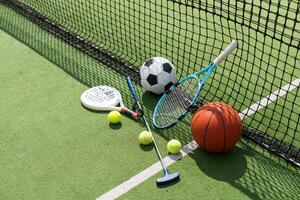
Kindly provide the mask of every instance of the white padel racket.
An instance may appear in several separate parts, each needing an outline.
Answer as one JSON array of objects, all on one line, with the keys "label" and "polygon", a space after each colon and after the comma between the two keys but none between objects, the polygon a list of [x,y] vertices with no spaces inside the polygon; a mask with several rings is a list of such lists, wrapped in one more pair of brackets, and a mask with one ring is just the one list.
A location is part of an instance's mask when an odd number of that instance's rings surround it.
[{"label": "white padel racket", "polygon": [[93,110],[102,111],[111,111],[115,110],[128,115],[135,119],[138,117],[138,113],[135,112],[128,109],[124,104],[122,100],[122,97],[119,91],[113,87],[101,85],[102,86],[99,86],[93,87],[85,91],[81,96],[81,102],[85,107]]}]

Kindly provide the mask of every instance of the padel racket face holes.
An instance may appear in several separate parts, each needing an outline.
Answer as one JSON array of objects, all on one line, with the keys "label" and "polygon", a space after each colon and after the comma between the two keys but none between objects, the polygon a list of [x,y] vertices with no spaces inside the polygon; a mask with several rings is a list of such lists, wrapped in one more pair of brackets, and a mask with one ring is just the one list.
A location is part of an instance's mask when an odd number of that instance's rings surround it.
[{"label": "padel racket face holes", "polygon": [[111,87],[107,86],[97,86],[92,88],[91,88],[84,92],[81,96],[81,102],[87,107],[92,109],[94,108],[112,106],[117,106],[120,102],[121,96],[120,98],[120,93],[115,89]]},{"label": "padel racket face holes", "polygon": [[90,109],[100,111],[114,111],[112,110],[118,111],[127,115],[134,119],[137,119],[139,115],[137,112],[132,111],[125,106],[122,100],[122,96],[118,90],[114,88],[109,86],[105,86],[101,85],[102,86],[97,86],[89,89],[84,92],[81,96],[81,102],[83,106]]}]

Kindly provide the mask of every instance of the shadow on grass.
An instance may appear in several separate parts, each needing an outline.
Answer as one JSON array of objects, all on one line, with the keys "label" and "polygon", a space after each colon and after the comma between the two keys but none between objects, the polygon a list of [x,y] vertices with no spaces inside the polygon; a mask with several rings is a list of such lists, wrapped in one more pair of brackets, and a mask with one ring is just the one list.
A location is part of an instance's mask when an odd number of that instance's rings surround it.
[{"label": "shadow on grass", "polygon": [[109,123],[109,127],[114,130],[117,130],[121,128],[122,127],[122,123],[121,122],[119,123],[115,123],[117,124],[111,123]]},{"label": "shadow on grass", "polygon": [[[189,154],[190,157],[194,159],[200,171],[204,173],[208,176],[216,180],[226,182],[238,189],[252,199],[300,199],[300,189],[298,186],[300,182],[300,176],[299,169],[295,168],[276,156],[246,140],[242,140],[234,150],[221,155],[210,154],[198,149],[193,154]],[[180,140],[184,145],[193,140],[190,129],[190,123],[192,116],[188,115],[181,123],[169,129],[153,129],[157,133],[167,141],[174,138]],[[143,96],[143,102],[147,110],[148,117],[152,120],[152,113],[159,98],[159,97],[150,93],[145,93]]]},{"label": "shadow on grass", "polygon": [[[242,139],[237,146],[231,151],[218,155],[207,153],[200,149],[195,150],[192,154],[188,154],[195,162],[199,170],[211,178],[220,181],[225,182],[247,195],[250,199],[257,200],[264,199],[268,200],[279,199],[300,199],[300,190],[299,186],[300,180],[300,176],[299,169],[293,167],[289,165],[284,161],[257,146],[252,143]],[[157,133],[167,141],[174,138],[180,140],[184,145],[193,140],[190,130],[190,123],[192,116],[188,115],[183,121],[174,127],[167,129],[154,129]],[[152,119],[152,112],[159,98],[151,97],[150,94],[144,94],[144,104],[147,104],[148,114]]]},{"label": "shadow on grass", "polygon": [[220,154],[216,154],[208,153],[198,148],[197,148],[193,154],[190,154],[190,157],[194,159],[199,169],[208,176],[219,181],[230,182],[237,180],[243,176],[246,170],[247,166],[247,162],[244,154],[246,154],[242,148],[236,147],[231,151]]},{"label": "shadow on grass", "polygon": [[142,94],[142,102],[145,110],[146,109],[152,111],[154,111],[154,109],[156,105],[156,104],[160,98],[162,96],[154,94],[150,92],[147,91]]},{"label": "shadow on grass", "polygon": [[[193,159],[200,170],[208,176],[219,181],[227,182],[244,193],[252,199],[300,199],[300,188],[299,190],[300,176],[298,171],[280,164],[267,153],[259,148],[248,143],[241,142],[240,147],[235,149],[231,152],[221,155],[214,155],[208,154],[198,149],[194,153],[189,155]],[[1,22],[1,28],[6,32],[27,45],[46,58],[58,66],[68,74],[88,87],[103,84],[115,87],[121,91],[125,105],[133,105],[133,99],[127,87],[125,78],[88,56],[66,44],[63,43],[58,39],[37,27],[32,25],[31,22],[25,21],[17,15],[13,15],[8,11],[3,11],[3,16],[10,16],[10,21],[4,18]],[[172,128],[165,130],[152,129],[167,141],[173,138],[180,140],[184,145],[191,141],[192,137],[190,133],[189,121],[191,120],[191,116],[187,116],[183,122]],[[136,89],[145,106],[145,114],[151,125],[152,119],[152,112],[159,97],[148,93],[143,93],[142,89],[137,86]],[[152,147],[146,147],[145,151],[150,151]],[[120,125],[110,128],[114,129],[118,129]],[[111,65],[114,63],[106,63],[106,65]],[[22,27],[28,27],[26,30]]]},{"label": "shadow on grass", "polygon": [[142,149],[144,151],[152,151],[153,147],[154,149],[153,144],[146,145],[140,144],[140,149]]},{"label": "shadow on grass", "polygon": [[188,155],[194,160],[200,171],[213,179],[224,182],[226,182],[242,192],[250,198],[254,200],[267,199],[265,200],[282,199],[300,199],[300,190],[299,185],[300,179],[300,175],[296,169],[287,165],[286,167],[279,163],[276,158],[270,157],[270,154],[264,150],[258,149],[253,145],[242,140],[233,150],[219,155],[207,153],[198,148],[193,153]]}]

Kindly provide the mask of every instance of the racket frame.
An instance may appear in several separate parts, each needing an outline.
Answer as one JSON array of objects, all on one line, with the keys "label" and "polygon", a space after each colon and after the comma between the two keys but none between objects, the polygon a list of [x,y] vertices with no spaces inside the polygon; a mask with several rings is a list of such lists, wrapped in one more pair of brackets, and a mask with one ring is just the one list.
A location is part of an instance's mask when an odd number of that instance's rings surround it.
[{"label": "racket frame", "polygon": [[[185,117],[195,105],[198,99],[210,74],[213,72],[217,65],[213,63],[203,68],[199,71],[193,74],[188,76],[181,79],[167,90],[163,96],[161,97],[156,106],[154,110],[153,117],[153,122],[155,126],[156,127],[160,129],[168,128],[173,126],[175,125]],[[172,123],[162,126],[156,123],[157,114],[158,110],[159,110],[161,105],[167,97],[171,91],[175,90],[176,88],[188,79],[197,79],[198,83],[198,89],[191,103],[186,111],[181,116],[177,118],[177,120]],[[199,75],[206,73],[202,80],[199,79]]]},{"label": "racket frame", "polygon": [[[213,62],[204,68],[197,72],[181,79],[176,83],[172,86],[169,89],[160,99],[155,107],[153,114],[153,122],[156,128],[162,129],[171,127],[175,125],[181,121],[190,111],[195,105],[203,89],[203,88],[209,77],[219,63],[221,63],[237,46],[237,41],[233,40],[221,53]],[[197,79],[198,81],[198,88],[199,88],[194,97],[191,103],[184,113],[171,123],[163,125],[159,125],[156,120],[157,118],[157,114],[159,111],[161,106],[171,91],[172,91],[188,79],[192,79],[191,78]],[[199,76],[204,73],[206,73],[204,77],[203,77],[200,81]]]}]

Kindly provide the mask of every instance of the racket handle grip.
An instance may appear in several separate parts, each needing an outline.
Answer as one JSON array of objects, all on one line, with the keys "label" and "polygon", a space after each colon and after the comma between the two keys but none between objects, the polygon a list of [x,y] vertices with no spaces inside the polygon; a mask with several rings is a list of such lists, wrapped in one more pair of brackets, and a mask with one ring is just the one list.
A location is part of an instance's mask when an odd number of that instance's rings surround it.
[{"label": "racket handle grip", "polygon": [[138,97],[135,90],[131,80],[130,76],[128,76],[126,77],[128,86],[130,90],[135,101],[136,102],[138,102]]},{"label": "racket handle grip", "polygon": [[125,113],[126,115],[130,116],[134,119],[137,119],[139,115],[137,114],[139,113],[130,110],[124,107],[122,107],[120,111],[121,113]]},{"label": "racket handle grip", "polygon": [[220,64],[237,46],[237,42],[238,41],[234,40],[224,49],[224,51],[212,62],[216,65]]}]

